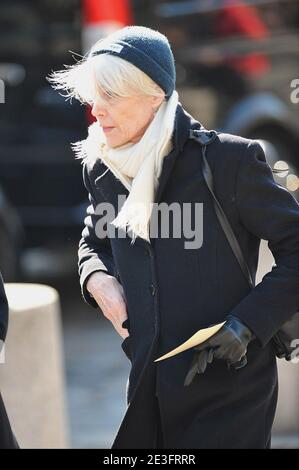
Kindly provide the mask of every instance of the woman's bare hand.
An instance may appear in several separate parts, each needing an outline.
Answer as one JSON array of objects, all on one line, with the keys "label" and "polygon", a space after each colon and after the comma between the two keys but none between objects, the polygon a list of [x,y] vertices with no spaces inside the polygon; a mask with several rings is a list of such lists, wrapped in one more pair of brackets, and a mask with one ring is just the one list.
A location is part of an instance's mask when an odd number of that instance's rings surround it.
[{"label": "woman's bare hand", "polygon": [[93,273],[89,278],[86,285],[87,289],[93,297],[101,309],[105,317],[112,322],[113,326],[124,340],[129,334],[127,329],[122,327],[123,322],[128,318],[125,297],[122,285],[118,281],[115,277],[101,271]]}]

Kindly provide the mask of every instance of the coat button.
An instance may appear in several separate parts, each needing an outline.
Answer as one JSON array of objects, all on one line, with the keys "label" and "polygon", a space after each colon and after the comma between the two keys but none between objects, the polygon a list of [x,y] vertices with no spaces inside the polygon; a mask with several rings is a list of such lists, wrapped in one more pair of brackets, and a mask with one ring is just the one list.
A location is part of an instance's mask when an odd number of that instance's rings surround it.
[{"label": "coat button", "polygon": [[153,284],[151,284],[150,287],[151,294],[154,296],[156,292],[156,286]]}]

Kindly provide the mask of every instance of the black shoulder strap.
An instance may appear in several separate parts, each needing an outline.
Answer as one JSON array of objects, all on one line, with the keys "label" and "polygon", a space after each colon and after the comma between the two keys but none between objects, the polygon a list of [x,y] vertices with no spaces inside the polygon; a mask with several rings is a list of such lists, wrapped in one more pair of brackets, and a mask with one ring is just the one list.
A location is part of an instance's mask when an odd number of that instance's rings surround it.
[{"label": "black shoulder strap", "polygon": [[206,149],[208,144],[215,140],[218,131],[210,131],[195,129],[190,129],[190,138],[195,140],[201,144],[202,154],[202,165],[203,175],[208,188],[212,196],[215,210],[218,219],[229,243],[246,279],[251,287],[254,287],[254,283],[251,274],[250,270],[241,249],[240,245],[226,216],[213,190],[214,184],[212,172],[206,157]]}]

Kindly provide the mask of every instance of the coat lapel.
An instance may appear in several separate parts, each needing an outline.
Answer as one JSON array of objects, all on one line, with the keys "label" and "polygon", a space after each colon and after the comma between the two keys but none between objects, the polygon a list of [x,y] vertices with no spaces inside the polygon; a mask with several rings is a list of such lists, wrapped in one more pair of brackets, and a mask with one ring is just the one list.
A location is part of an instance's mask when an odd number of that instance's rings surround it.
[{"label": "coat lapel", "polygon": [[172,151],[163,159],[163,164],[159,180],[159,184],[156,192],[155,201],[158,205],[161,200],[162,195],[168,181],[173,168],[177,157],[182,150],[185,144],[189,137],[189,132],[191,128],[198,128],[203,129],[202,124],[197,121],[190,115],[185,111],[180,102],[179,102],[177,107],[175,121],[174,131],[173,135],[173,139],[174,143]]}]

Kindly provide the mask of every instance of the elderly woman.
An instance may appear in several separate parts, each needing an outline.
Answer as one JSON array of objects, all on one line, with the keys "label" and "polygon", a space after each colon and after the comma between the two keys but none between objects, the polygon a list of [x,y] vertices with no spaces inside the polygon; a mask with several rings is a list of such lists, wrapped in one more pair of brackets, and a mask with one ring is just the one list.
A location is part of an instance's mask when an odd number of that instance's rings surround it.
[{"label": "elderly woman", "polygon": [[[260,240],[267,239],[277,264],[254,289],[250,289],[215,214],[212,198],[203,178],[201,144],[190,137],[197,131],[209,142],[211,134],[182,107],[175,89],[175,62],[167,37],[157,31],[141,26],[130,26],[121,29],[96,43],[82,61],[54,74],[52,79],[57,89],[67,90],[69,96],[90,104],[96,121],[89,128],[88,137],[74,146],[83,164],[83,178],[90,201],[79,247],[79,271],[83,297],[92,306],[100,309],[122,338],[122,348],[131,364],[127,385],[127,408],[111,448],[269,448],[277,398],[277,368],[272,336],[297,309],[299,302],[299,205],[290,193],[274,181],[259,141],[219,132],[208,145],[206,156],[212,169],[217,194],[242,248],[253,277],[256,273]],[[200,329],[221,322],[225,323],[201,351],[191,348],[166,360],[155,362],[158,357],[179,345]],[[171,223],[170,210],[185,216],[184,206],[187,202],[190,214],[182,227]],[[156,206],[163,209],[153,231],[151,223]],[[202,243],[185,243],[190,234]]]}]

